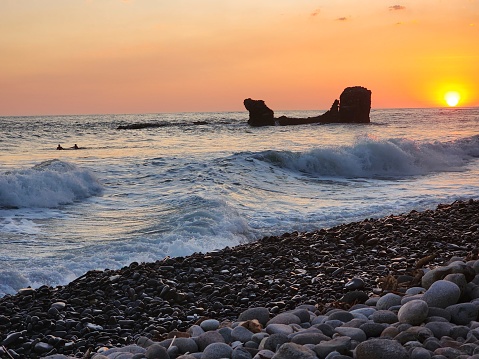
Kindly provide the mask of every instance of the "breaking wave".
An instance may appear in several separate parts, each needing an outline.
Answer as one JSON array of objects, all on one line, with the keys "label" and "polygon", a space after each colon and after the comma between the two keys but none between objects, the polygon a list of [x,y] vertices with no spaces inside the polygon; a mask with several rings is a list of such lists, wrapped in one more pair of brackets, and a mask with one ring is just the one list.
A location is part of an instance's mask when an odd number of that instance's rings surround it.
[{"label": "breaking wave", "polygon": [[422,142],[404,139],[377,140],[369,137],[358,140],[354,145],[323,148],[318,148],[303,152],[279,151],[268,150],[254,155],[256,159],[266,162],[278,167],[303,173],[314,176],[355,177],[364,177],[368,178],[381,177],[397,177],[423,175],[435,172],[456,171],[461,171],[468,162],[475,157],[479,157],[479,135],[448,142]]},{"label": "breaking wave", "polygon": [[101,194],[102,190],[102,186],[93,174],[88,170],[79,168],[73,164],[55,159],[43,162],[29,169],[7,172],[0,175],[0,208],[54,208],[79,201],[92,196]]}]

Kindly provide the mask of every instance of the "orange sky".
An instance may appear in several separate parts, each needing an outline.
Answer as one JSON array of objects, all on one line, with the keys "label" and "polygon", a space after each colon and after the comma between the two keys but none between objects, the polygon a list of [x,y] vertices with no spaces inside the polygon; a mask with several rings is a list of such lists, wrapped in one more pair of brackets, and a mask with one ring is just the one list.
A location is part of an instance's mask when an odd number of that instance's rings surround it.
[{"label": "orange sky", "polygon": [[214,0],[1,0],[0,8],[0,115],[30,115],[108,113],[135,113],[244,110],[242,100],[247,97],[262,99],[274,110],[299,109],[327,109],[346,86],[362,85],[372,90],[373,108],[445,106],[444,93],[456,90],[461,96],[459,106],[479,106],[479,0],[401,0],[397,2],[353,0],[244,0],[240,1]]}]

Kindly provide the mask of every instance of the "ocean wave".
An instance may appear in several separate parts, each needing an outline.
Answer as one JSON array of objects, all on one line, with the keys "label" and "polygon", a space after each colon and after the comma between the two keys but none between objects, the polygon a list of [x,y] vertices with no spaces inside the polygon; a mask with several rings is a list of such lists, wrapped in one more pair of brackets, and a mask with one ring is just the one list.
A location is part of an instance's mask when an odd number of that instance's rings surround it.
[{"label": "ocean wave", "polygon": [[29,169],[7,172],[0,175],[0,208],[54,208],[87,198],[102,193],[102,186],[93,174],[88,170],[79,168],[73,164],[55,159],[43,162]]},{"label": "ocean wave", "polygon": [[436,172],[461,171],[467,163],[475,157],[479,157],[479,135],[448,142],[421,142],[402,138],[398,139],[379,140],[369,137],[358,139],[354,145],[322,148],[301,152],[267,150],[253,155],[255,159],[260,160],[283,169],[291,170],[314,176],[327,176],[351,178],[358,177],[370,178],[393,177],[402,177],[424,175]]}]

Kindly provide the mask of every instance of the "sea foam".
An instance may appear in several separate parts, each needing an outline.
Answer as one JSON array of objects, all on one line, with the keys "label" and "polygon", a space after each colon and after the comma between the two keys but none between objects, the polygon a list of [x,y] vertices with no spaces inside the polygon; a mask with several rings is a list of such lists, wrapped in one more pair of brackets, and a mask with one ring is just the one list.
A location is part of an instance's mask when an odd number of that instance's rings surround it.
[{"label": "sea foam", "polygon": [[400,177],[422,175],[426,175],[433,172],[460,171],[473,158],[479,156],[479,135],[448,142],[424,142],[405,139],[398,139],[380,140],[369,137],[358,139],[354,145],[322,148],[318,148],[303,152],[277,151],[270,150],[259,153],[253,156],[257,159],[285,169],[291,170],[314,176],[329,176],[350,178],[359,177],[373,178],[388,177]]},{"label": "sea foam", "polygon": [[0,208],[54,208],[93,196],[101,194],[102,190],[102,186],[95,176],[88,170],[80,168],[73,164],[58,160],[50,160],[41,163],[29,169],[7,172],[0,175]]}]

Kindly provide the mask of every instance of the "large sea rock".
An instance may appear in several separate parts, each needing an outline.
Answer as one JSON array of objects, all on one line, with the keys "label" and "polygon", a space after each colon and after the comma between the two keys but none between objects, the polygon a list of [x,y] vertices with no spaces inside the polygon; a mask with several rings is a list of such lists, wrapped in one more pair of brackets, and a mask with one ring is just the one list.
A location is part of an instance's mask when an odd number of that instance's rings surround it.
[{"label": "large sea rock", "polygon": [[329,110],[323,114],[317,116],[305,118],[293,118],[285,116],[281,116],[277,118],[274,117],[274,111],[269,108],[263,100],[254,100],[250,98],[244,100],[244,106],[249,112],[249,117],[248,124],[254,127],[277,125],[281,126],[320,123],[370,123],[369,117],[371,106],[371,91],[366,88],[358,86],[344,88],[339,100],[336,99]]}]

